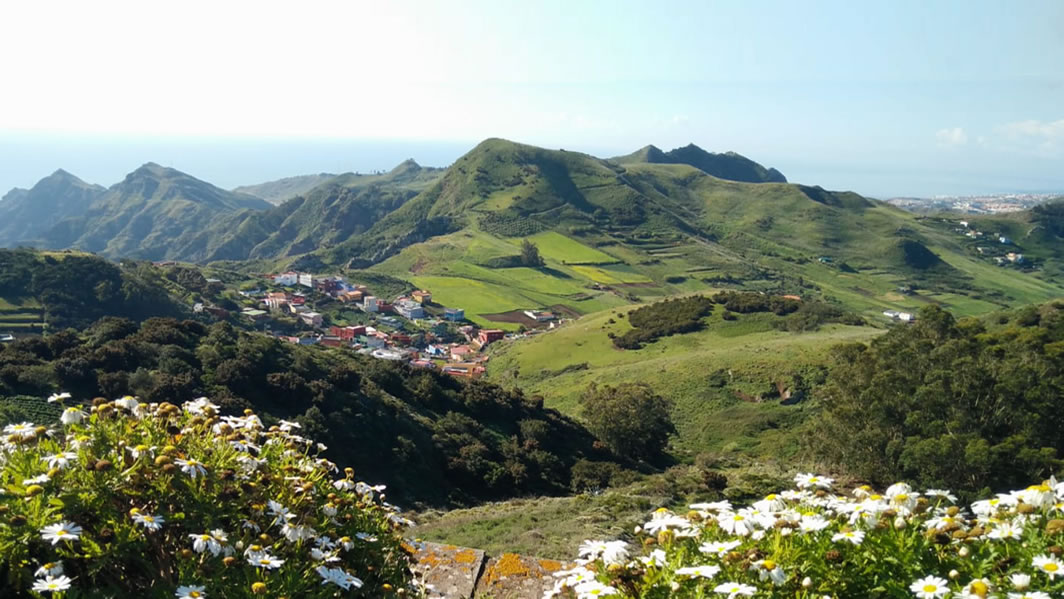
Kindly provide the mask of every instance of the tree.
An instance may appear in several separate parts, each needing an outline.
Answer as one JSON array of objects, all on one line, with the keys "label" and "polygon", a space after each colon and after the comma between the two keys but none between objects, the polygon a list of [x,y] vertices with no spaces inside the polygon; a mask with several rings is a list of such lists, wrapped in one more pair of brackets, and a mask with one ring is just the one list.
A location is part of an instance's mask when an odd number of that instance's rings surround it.
[{"label": "tree", "polygon": [[526,239],[522,241],[521,252],[521,263],[526,266],[535,268],[542,267],[546,264],[541,256],[540,256],[538,248],[535,244]]},{"label": "tree", "polygon": [[652,460],[663,456],[669,435],[676,431],[669,415],[671,402],[654,392],[650,386],[644,383],[624,383],[615,387],[606,385],[600,386],[593,383],[584,392],[582,413],[591,432],[620,456],[640,460]]}]

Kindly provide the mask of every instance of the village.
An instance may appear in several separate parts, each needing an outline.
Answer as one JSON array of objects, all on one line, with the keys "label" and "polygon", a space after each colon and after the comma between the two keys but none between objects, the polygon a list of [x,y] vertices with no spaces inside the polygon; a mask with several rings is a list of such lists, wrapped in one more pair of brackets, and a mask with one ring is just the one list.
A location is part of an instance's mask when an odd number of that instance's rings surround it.
[{"label": "village", "polygon": [[[267,288],[240,291],[240,295],[255,302],[256,307],[244,307],[239,314],[268,334],[288,343],[343,348],[378,359],[404,362],[418,368],[435,369],[455,377],[478,378],[485,372],[485,364],[490,358],[486,350],[491,344],[499,341],[537,335],[560,326],[568,320],[547,311],[533,309],[523,310],[523,321],[517,333],[497,328],[482,328],[467,320],[463,308],[443,306],[433,302],[431,291],[417,290],[388,299],[374,295],[367,285],[347,281],[343,276],[321,276],[303,272],[262,275]],[[192,310],[223,318],[217,307],[197,303]]]}]

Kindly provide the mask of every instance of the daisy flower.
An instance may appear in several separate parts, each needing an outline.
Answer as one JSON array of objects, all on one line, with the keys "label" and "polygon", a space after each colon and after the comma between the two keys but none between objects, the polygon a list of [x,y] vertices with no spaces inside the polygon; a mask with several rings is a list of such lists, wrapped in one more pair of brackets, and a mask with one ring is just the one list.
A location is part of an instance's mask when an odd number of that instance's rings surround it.
[{"label": "daisy flower", "polygon": [[141,525],[146,529],[153,531],[159,530],[165,522],[164,517],[143,513],[138,511],[132,514],[132,518],[136,523]]},{"label": "daisy flower", "polygon": [[207,473],[206,469],[202,463],[192,459],[175,459],[174,463],[178,465],[184,473],[188,474],[193,479],[197,478],[197,476],[205,476]]},{"label": "daisy flower", "polygon": [[174,595],[180,599],[203,599],[207,596],[204,591],[206,587],[202,586],[189,585],[191,586],[179,586]]},{"label": "daisy flower", "polygon": [[860,545],[863,541],[866,533],[862,531],[845,531],[843,532],[839,532],[832,536],[832,541],[835,542],[845,541],[855,545]]},{"label": "daisy flower", "polygon": [[680,568],[675,571],[676,576],[691,577],[691,578],[698,577],[710,579],[717,575],[721,569],[719,566],[707,565],[702,566],[686,567]]},{"label": "daisy flower", "polygon": [[794,478],[796,485],[801,489],[811,489],[815,488],[824,489],[829,489],[832,485],[835,479],[815,475],[811,473],[799,473]]},{"label": "daisy flower", "polygon": [[82,529],[81,527],[69,522],[60,522],[62,523],[46,526],[40,530],[42,539],[47,541],[51,541],[54,546],[64,540],[77,540],[80,536]]},{"label": "daisy flower", "polygon": [[88,416],[84,411],[76,407],[67,407],[59,418],[64,425],[69,425],[79,423]]},{"label": "daisy flower", "polygon": [[1054,556],[1045,555],[1041,555],[1033,558],[1032,562],[1034,566],[1038,568],[1049,576],[1050,580],[1055,580],[1056,576],[1064,574],[1064,565],[1059,559]]},{"label": "daisy flower", "polygon": [[8,435],[13,435],[25,439],[33,437],[35,434],[35,425],[30,422],[22,422],[15,424],[10,424],[4,427],[3,432]]},{"label": "daisy flower", "polygon": [[38,579],[34,583],[32,590],[39,592],[61,592],[71,588],[72,579],[63,575],[55,577],[51,576],[47,576],[42,579]]},{"label": "daisy flower", "polygon": [[1047,593],[1040,591],[1033,591],[1031,592],[1015,593],[1011,592],[1007,594],[1008,599],[1051,599],[1051,596]]},{"label": "daisy flower", "polygon": [[285,561],[270,555],[264,551],[261,551],[248,556],[249,562],[253,567],[268,569],[275,569],[280,567]]},{"label": "daisy flower", "polygon": [[1030,585],[1031,579],[1030,575],[1023,573],[1015,573],[1010,576],[1010,581],[1016,590],[1023,591],[1027,589]]},{"label": "daisy flower", "polygon": [[44,577],[48,576],[55,577],[61,575],[63,572],[63,566],[62,561],[48,562],[44,564],[37,569],[34,575],[37,577]]},{"label": "daisy flower", "polygon": [[67,392],[61,392],[63,393],[53,394],[47,398],[47,402],[50,403],[60,402],[65,399],[72,398],[71,394]]},{"label": "daisy flower", "polygon": [[46,462],[49,468],[65,469],[71,461],[77,459],[77,454],[73,452],[62,452],[52,455],[46,456],[41,458],[42,461]]},{"label": "daisy flower", "polygon": [[726,582],[715,587],[714,590],[716,593],[728,595],[728,599],[734,599],[739,596],[753,596],[757,589],[753,586],[735,582]]},{"label": "daisy flower", "polygon": [[913,582],[910,586],[910,590],[920,599],[939,599],[950,593],[947,584],[947,580],[931,575]]}]

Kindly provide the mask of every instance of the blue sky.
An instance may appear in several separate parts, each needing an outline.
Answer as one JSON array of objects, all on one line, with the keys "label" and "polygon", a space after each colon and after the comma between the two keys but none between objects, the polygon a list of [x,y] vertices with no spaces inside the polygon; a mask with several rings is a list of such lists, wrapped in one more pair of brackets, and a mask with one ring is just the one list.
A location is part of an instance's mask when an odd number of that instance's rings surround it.
[{"label": "blue sky", "polygon": [[164,162],[226,187],[305,172],[386,169],[397,155],[413,156],[424,164],[444,164],[484,137],[498,137],[609,156],[652,143],[666,149],[692,142],[712,151],[734,150],[781,170],[792,180],[878,196],[1064,190],[1064,1],[719,2],[475,1],[435,2],[210,2],[191,0],[177,8],[141,2],[8,3],[0,8],[0,22],[11,24],[0,37],[6,92],[0,96],[0,189],[28,185],[60,166],[103,185],[112,183],[144,161]]}]

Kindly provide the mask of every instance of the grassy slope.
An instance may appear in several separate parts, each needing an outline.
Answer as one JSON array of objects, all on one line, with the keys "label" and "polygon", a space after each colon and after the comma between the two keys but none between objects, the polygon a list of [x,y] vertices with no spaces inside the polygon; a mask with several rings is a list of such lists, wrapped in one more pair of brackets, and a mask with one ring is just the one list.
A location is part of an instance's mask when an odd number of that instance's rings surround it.
[{"label": "grassy slope", "polygon": [[[591,315],[551,333],[501,346],[489,364],[488,377],[499,384],[514,385],[545,397],[547,405],[571,415],[579,415],[579,395],[592,382],[646,382],[675,403],[673,414],[679,433],[674,446],[682,453],[715,452],[765,456],[793,453],[797,446],[785,424],[802,418],[805,412],[804,406],[781,406],[778,402],[750,403],[738,399],[734,391],[755,394],[791,374],[821,364],[827,348],[842,342],[867,340],[883,331],[875,328],[831,325],[811,333],[794,334],[774,330],[772,315],[740,315],[738,321],[722,321],[719,310],[708,319],[706,331],[670,337],[634,351],[617,350],[607,336],[607,332],[622,333],[630,327],[615,309]],[[710,374],[718,370],[726,371],[728,382],[722,389],[710,385]]]}]

